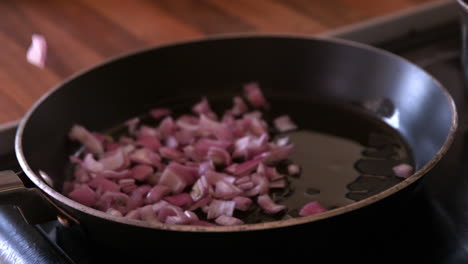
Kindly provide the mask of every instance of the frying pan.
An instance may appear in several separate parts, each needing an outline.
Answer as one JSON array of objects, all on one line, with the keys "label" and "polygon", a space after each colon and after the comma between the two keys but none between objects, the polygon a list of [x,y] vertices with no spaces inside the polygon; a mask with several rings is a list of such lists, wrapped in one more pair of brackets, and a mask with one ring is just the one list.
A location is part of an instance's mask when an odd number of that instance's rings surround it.
[{"label": "frying pan", "polygon": [[[346,247],[363,242],[374,243],[379,235],[391,235],[391,226],[399,221],[413,198],[423,178],[438,163],[449,148],[457,126],[457,112],[451,96],[435,79],[413,64],[387,52],[368,46],[347,41],[300,36],[244,35],[213,38],[174,44],[141,51],[116,58],[71,77],[46,94],[34,104],[21,122],[17,131],[15,147],[18,160],[24,172],[22,181],[33,183],[27,188],[23,187],[12,172],[3,172],[1,176],[7,179],[1,201],[18,205],[26,219],[33,223],[57,216],[65,225],[81,227],[93,248],[132,251],[151,250],[158,246],[189,245],[207,245],[211,247],[240,245],[251,246],[276,246],[279,241],[308,241],[307,245],[316,249]],[[158,106],[190,105],[206,95],[214,104],[223,104],[238,93],[242,84],[251,81],[258,81],[275,109],[282,113],[290,111],[292,116],[305,131],[320,119],[330,127],[339,122],[345,125],[345,131],[360,131],[364,123],[355,120],[348,110],[362,113],[397,132],[407,146],[416,171],[411,177],[364,199],[328,211],[318,215],[237,226],[212,227],[167,225],[151,226],[144,222],[111,216],[73,201],[59,192],[65,178],[70,155],[74,149],[66,136],[73,124],[80,124],[92,130],[103,131]],[[336,121],[325,111],[318,114],[313,106],[318,102],[345,107]],[[342,124],[337,130],[329,129],[338,136],[343,129]],[[320,149],[336,153],[341,149]]]}]

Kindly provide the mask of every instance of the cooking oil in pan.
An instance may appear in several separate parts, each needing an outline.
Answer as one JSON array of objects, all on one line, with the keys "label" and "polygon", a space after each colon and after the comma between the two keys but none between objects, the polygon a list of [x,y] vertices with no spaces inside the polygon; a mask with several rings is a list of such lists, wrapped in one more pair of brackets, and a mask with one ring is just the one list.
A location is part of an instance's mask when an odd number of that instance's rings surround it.
[{"label": "cooking oil in pan", "polygon": [[[411,151],[398,132],[384,122],[361,109],[325,102],[302,103],[298,100],[284,104],[284,99],[272,104],[290,115],[301,129],[280,136],[288,136],[294,147],[290,161],[300,165],[302,170],[300,175],[287,177],[289,183],[287,191],[273,192],[273,196],[276,202],[287,205],[288,211],[281,215],[271,216],[265,215],[258,210],[242,215],[250,223],[272,220],[284,219],[298,216],[299,209],[308,202],[318,201],[325,207],[329,209],[338,208],[374,195],[402,181],[402,179],[395,176],[391,168],[401,163],[413,164]],[[278,168],[280,172],[287,173],[287,162]]]}]

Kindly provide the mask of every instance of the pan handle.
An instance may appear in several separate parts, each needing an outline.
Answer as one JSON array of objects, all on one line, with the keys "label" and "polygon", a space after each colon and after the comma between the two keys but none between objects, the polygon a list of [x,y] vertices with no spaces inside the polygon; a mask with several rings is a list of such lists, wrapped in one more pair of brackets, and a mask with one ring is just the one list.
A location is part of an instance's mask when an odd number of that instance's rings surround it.
[{"label": "pan handle", "polygon": [[69,224],[80,224],[77,220],[55,204],[54,202],[45,195],[37,188],[26,188],[17,174],[10,170],[5,171],[0,171],[0,204],[11,205],[16,206],[27,223],[32,224],[44,223],[58,218],[61,223],[66,225]]}]

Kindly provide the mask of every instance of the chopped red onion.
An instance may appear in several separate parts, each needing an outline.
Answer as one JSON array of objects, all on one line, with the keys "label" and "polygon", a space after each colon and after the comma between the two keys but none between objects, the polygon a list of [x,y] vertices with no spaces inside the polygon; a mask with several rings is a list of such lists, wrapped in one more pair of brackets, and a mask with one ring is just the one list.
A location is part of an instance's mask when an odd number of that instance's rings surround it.
[{"label": "chopped red onion", "polygon": [[239,116],[247,112],[248,111],[248,107],[247,106],[244,102],[242,98],[238,96],[235,96],[233,99],[233,106],[231,110],[231,113],[235,116]]},{"label": "chopped red onion", "polygon": [[183,176],[175,171],[172,167],[168,166],[163,172],[160,179],[159,184],[167,186],[173,193],[179,193],[181,192],[186,188],[188,184],[184,176]]},{"label": "chopped red onion", "polygon": [[155,128],[144,125],[141,125],[139,130],[137,134],[138,137],[154,137],[158,138],[159,136],[159,131]]},{"label": "chopped red onion", "polygon": [[173,148],[165,147],[161,147],[159,150],[160,155],[165,158],[178,161],[183,160],[185,157],[184,153],[181,152]]},{"label": "chopped red onion", "polygon": [[252,82],[244,85],[244,94],[247,99],[252,106],[259,108],[267,108],[268,106],[267,102],[260,88],[258,83],[254,82]]},{"label": "chopped red onion", "polygon": [[[72,129],[69,136],[86,147],[83,153],[69,158],[74,165],[74,181],[64,184],[64,191],[73,199],[113,215],[155,223],[202,225],[234,225],[243,224],[242,220],[233,217],[234,211],[248,211],[255,206],[259,206],[267,213],[274,214],[287,209],[284,205],[274,203],[269,195],[271,188],[286,188],[288,183],[284,175],[278,173],[275,164],[288,159],[293,147],[286,136],[271,142],[269,138],[274,138],[266,121],[262,119],[263,113],[259,111],[248,112],[249,108],[241,97],[234,97],[232,108],[226,111],[219,120],[205,97],[191,109],[199,116],[187,114],[171,117],[171,109],[156,108],[149,111],[149,116],[153,118],[152,122],[159,122],[155,127],[142,124],[140,118],[134,118],[126,122],[129,133],[114,139],[102,133],[91,133],[84,128],[76,125]],[[244,96],[252,107],[267,109],[268,105],[257,83],[245,84]],[[279,131],[289,130],[296,127],[286,115],[274,120]],[[289,174],[294,174],[294,163],[288,167]]]},{"label": "chopped red onion", "polygon": [[247,120],[254,119],[261,119],[263,115],[263,113],[257,110],[251,112],[249,112],[243,115],[245,121],[247,118]]},{"label": "chopped red onion", "polygon": [[202,175],[194,184],[190,193],[191,197],[194,201],[197,201],[204,197],[208,194],[210,186],[209,185],[204,175]]},{"label": "chopped red onion", "polygon": [[235,163],[227,167],[225,170],[227,172],[237,176],[242,176],[256,170],[259,164],[262,162],[263,158],[255,158],[257,159],[249,160],[239,164],[235,164]]},{"label": "chopped red onion", "polygon": [[193,211],[197,209],[208,205],[214,199],[210,196],[207,196],[203,198],[194,203],[189,209],[191,211]]},{"label": "chopped red onion", "polygon": [[172,118],[173,117],[167,116],[169,117],[164,118],[162,122],[160,124],[158,128],[158,129],[160,133],[159,133],[162,137],[164,139],[168,137],[169,136],[173,135],[173,134],[176,130],[176,126]]},{"label": "chopped red onion", "polygon": [[166,196],[164,199],[164,200],[173,205],[181,207],[187,207],[194,203],[193,202],[193,201],[190,194],[186,193],[179,193],[181,194],[177,194],[170,196]]},{"label": "chopped red onion", "polygon": [[105,212],[113,216],[117,216],[121,217],[124,215],[121,212],[116,210],[112,208],[110,208]]},{"label": "chopped red onion", "polygon": [[177,148],[179,144],[177,138],[174,136],[168,136],[165,143],[166,147],[171,148]]},{"label": "chopped red onion", "polygon": [[179,146],[185,146],[191,144],[195,141],[196,137],[196,132],[192,131],[182,130],[176,132],[174,137],[169,137],[175,139],[175,141],[172,141],[172,139],[167,139],[166,146],[171,147],[177,148]]},{"label": "chopped red onion", "polygon": [[247,136],[237,139],[235,143],[234,148],[233,157],[239,157],[249,159],[256,156],[269,150],[268,139],[269,138],[267,134],[263,134],[259,137]]},{"label": "chopped red onion", "polygon": [[132,149],[130,151],[126,151],[126,153],[128,153],[134,150],[135,148],[135,146],[129,144],[134,144],[135,140],[133,138],[125,136],[123,136],[119,138],[119,143],[123,145],[131,146]]},{"label": "chopped red onion", "polygon": [[137,117],[133,118],[132,118],[124,122],[124,123],[127,127],[128,128],[128,132],[132,135],[134,135],[136,133],[138,124],[140,123],[140,119]]},{"label": "chopped red onion", "polygon": [[183,115],[177,119],[176,124],[181,130],[182,131],[194,132],[199,130],[199,118],[191,115]]},{"label": "chopped red onion", "polygon": [[282,147],[280,146],[285,146],[289,144],[289,137],[281,137],[283,138],[279,138],[276,142],[276,145]]},{"label": "chopped red onion", "polygon": [[94,206],[97,200],[97,196],[95,192],[87,185],[85,184],[75,189],[67,195],[70,197],[70,198],[86,206],[90,207]]},{"label": "chopped red onion", "polygon": [[26,57],[28,62],[38,67],[43,68],[44,68],[46,62],[47,56],[47,43],[45,37],[39,34],[33,34],[31,39],[31,43],[27,51],[27,53]]},{"label": "chopped red onion", "polygon": [[275,214],[286,209],[286,206],[277,204],[272,200],[268,194],[262,194],[264,195],[260,195],[257,199],[257,202],[262,209],[267,213],[271,214]]},{"label": "chopped red onion", "polygon": [[125,217],[130,219],[141,220],[140,209],[142,208],[137,208],[139,209],[135,209],[129,212],[125,215]]},{"label": "chopped red onion", "polygon": [[[185,154],[190,158],[196,161],[201,161],[205,160],[206,157],[210,148],[215,147],[227,150],[228,148],[231,144],[229,141],[221,140],[217,140],[202,138],[195,143],[194,146],[189,146],[185,148],[184,149]],[[189,150],[188,147],[192,147]]]},{"label": "chopped red onion", "polygon": [[113,192],[117,192],[120,190],[120,186],[114,182],[105,178],[99,177],[90,180],[88,184],[88,185],[100,193],[104,193],[108,191]]},{"label": "chopped red onion", "polygon": [[144,135],[143,135],[137,138],[136,145],[145,148],[149,149],[153,151],[157,151],[160,149],[161,145],[161,144],[158,138],[154,136]]},{"label": "chopped red onion", "polygon": [[137,165],[131,169],[132,173],[132,176],[135,180],[142,181],[146,180],[149,176],[149,175],[153,173],[154,171],[152,167],[148,165],[140,164],[141,165]]},{"label": "chopped red onion", "polygon": [[104,170],[104,166],[100,162],[96,161],[91,153],[88,153],[81,164],[83,168],[90,172],[97,173],[98,173]]},{"label": "chopped red onion", "polygon": [[89,181],[91,177],[89,173],[82,167],[81,166],[77,166],[76,168],[75,166],[74,174],[75,180],[82,183],[85,183]]},{"label": "chopped red onion", "polygon": [[246,175],[248,176],[244,176],[235,180],[235,184],[239,185],[240,184],[246,183],[251,181],[251,179],[250,175]]},{"label": "chopped red onion", "polygon": [[212,194],[215,198],[219,198],[221,199],[228,200],[233,198],[236,196],[240,195],[242,192],[242,190],[234,185],[234,184],[227,181],[224,181],[220,180],[222,181],[217,181],[215,184],[214,192]]},{"label": "chopped red onion", "polygon": [[[79,157],[72,155],[68,157],[70,158],[69,159],[71,163],[80,164],[81,164],[82,160]],[[77,168],[82,168],[81,166],[77,166]]]},{"label": "chopped red onion", "polygon": [[130,197],[136,207],[138,207],[142,206],[145,202],[145,198],[150,190],[152,189],[150,185],[142,185],[138,187],[131,192]]},{"label": "chopped red onion", "polygon": [[172,190],[168,187],[164,185],[156,185],[147,193],[146,198],[146,203],[150,204],[155,203],[161,200],[164,196],[168,195],[171,191]]},{"label": "chopped red onion", "polygon": [[146,179],[146,183],[151,184],[149,185],[154,186],[158,184],[160,180],[162,173],[163,172],[157,172],[150,174]]},{"label": "chopped red onion", "polygon": [[200,115],[204,115],[208,117],[213,120],[216,120],[217,118],[216,114],[212,111],[208,101],[206,97],[203,97],[201,101],[195,105],[194,106],[192,109],[193,112],[198,114]]},{"label": "chopped red onion", "polygon": [[98,154],[103,153],[104,149],[102,143],[92,134],[85,128],[81,126],[77,125],[74,125],[71,130],[69,134],[70,139],[78,141],[82,144],[91,152],[95,154]]},{"label": "chopped red onion", "polygon": [[258,173],[265,176],[266,177],[271,181],[273,181],[284,178],[284,175],[279,174],[276,169],[275,167],[271,167],[267,166],[262,163],[258,166],[257,170],[257,174]]},{"label": "chopped red onion", "polygon": [[245,196],[251,196],[260,195],[268,193],[269,189],[269,182],[265,175],[254,173],[251,178],[252,178],[253,188],[245,192],[244,193]]},{"label": "chopped red onion", "polygon": [[166,217],[165,222],[166,224],[181,225],[188,224],[190,223],[190,219],[184,214],[182,215],[177,215],[173,216],[171,215]]},{"label": "chopped red onion", "polygon": [[188,219],[189,223],[193,223],[199,221],[199,219],[197,215],[194,212],[187,210],[185,211],[184,212],[184,213]]},{"label": "chopped red onion", "polygon": [[204,174],[208,171],[214,171],[215,169],[213,162],[210,160],[205,162],[204,162],[199,165],[198,172],[199,176],[205,175]]},{"label": "chopped red onion", "polygon": [[222,215],[218,217],[217,217],[215,221],[217,224],[225,226],[240,225],[242,225],[244,222],[241,220],[237,218],[230,216]]},{"label": "chopped red onion", "polygon": [[[158,214],[158,220],[169,224],[186,224],[187,218],[183,212],[183,210],[179,207],[168,204],[160,209],[157,214]],[[168,218],[172,216],[174,216],[177,218]]]},{"label": "chopped red onion", "polygon": [[131,210],[135,207],[131,200],[129,196],[123,193],[119,192],[105,192],[99,199],[96,204],[96,205],[99,210],[106,211],[110,208],[117,210],[123,214],[125,214]]},{"label": "chopped red onion", "polygon": [[141,219],[149,223],[160,223],[151,205],[147,205],[143,207],[142,207],[137,211],[139,211],[139,215]]},{"label": "chopped red onion", "polygon": [[99,173],[98,171],[97,176],[106,178],[111,179],[121,179],[125,178],[130,177],[132,173],[130,170],[114,171],[109,170],[105,170],[100,172]]},{"label": "chopped red onion", "polygon": [[238,186],[240,189],[245,191],[248,190],[253,189],[251,188],[255,187],[255,184],[251,181],[247,182],[246,182],[238,185]]},{"label": "chopped red onion", "polygon": [[269,152],[265,153],[264,163],[267,164],[271,164],[287,159],[290,155],[293,148],[293,145],[288,145],[284,146],[279,146],[271,149]]},{"label": "chopped red onion", "polygon": [[191,223],[192,225],[201,226],[214,226],[215,224],[205,221],[201,220],[197,220],[199,221],[195,221]]},{"label": "chopped red onion", "polygon": [[155,167],[159,167],[160,165],[160,157],[154,152],[149,149],[145,148],[141,148],[139,149],[138,149],[132,153],[131,153],[129,157],[131,161],[141,164],[151,165]]},{"label": "chopped red onion", "polygon": [[163,117],[167,116],[171,114],[171,110],[167,108],[154,108],[149,111],[149,114],[152,118],[157,119],[161,119]]},{"label": "chopped red onion", "polygon": [[162,200],[158,202],[157,202],[152,205],[152,208],[155,213],[159,213],[159,212],[161,209],[170,205],[169,203],[163,200]]},{"label": "chopped red onion", "polygon": [[225,124],[217,122],[208,118],[204,115],[201,115],[200,120],[199,127],[199,131],[202,131],[208,135],[212,135],[216,137],[217,139],[222,140],[231,140],[233,136],[233,134],[231,130]]},{"label": "chopped red onion", "polygon": [[253,202],[250,198],[242,196],[236,196],[238,197],[234,197],[233,200],[235,203],[235,209],[242,211],[246,211],[249,209]]},{"label": "chopped red onion", "polygon": [[404,163],[397,165],[392,168],[393,171],[396,176],[402,178],[407,178],[411,176],[413,172],[413,168],[411,165]]},{"label": "chopped red onion", "polygon": [[216,166],[221,166],[228,165],[231,163],[231,159],[230,155],[225,149],[217,147],[210,147],[207,154],[207,159],[212,161]]},{"label": "chopped red onion", "polygon": [[120,149],[116,149],[118,150],[108,152],[104,154],[102,158],[98,161],[103,165],[103,170],[107,170],[114,171],[122,169],[122,167],[124,167],[126,163],[126,158],[122,150]]},{"label": "chopped red onion", "polygon": [[137,185],[135,183],[135,179],[122,179],[118,181],[119,186],[120,184],[121,190],[125,193],[129,193],[133,191],[133,190],[137,188]]},{"label": "chopped red onion", "polygon": [[223,181],[231,183],[234,183],[236,179],[236,178],[224,173],[221,173],[213,171],[208,171],[204,174],[209,184],[214,185],[218,182]]},{"label": "chopped red onion", "polygon": [[288,165],[288,174],[291,175],[295,175],[300,174],[301,170],[299,166],[300,165],[295,164],[292,164]]},{"label": "chopped red onion", "polygon": [[197,167],[186,166],[173,161],[167,166],[176,173],[180,175],[184,178],[187,183],[187,184],[191,185],[195,183],[199,176]]},{"label": "chopped red onion", "polygon": [[252,118],[244,117],[244,118],[247,122],[247,127],[250,132],[257,137],[263,135],[267,135],[268,131],[268,126],[266,122],[262,120],[256,118]]},{"label": "chopped red onion", "polygon": [[281,189],[286,187],[287,186],[287,182],[283,179],[278,179],[280,180],[273,181],[269,183],[269,188],[274,188],[276,189],[281,188]]},{"label": "chopped red onion", "polygon": [[313,201],[314,202],[310,202],[305,205],[300,209],[299,214],[301,216],[307,216],[314,215],[328,210],[322,206],[319,202]]},{"label": "chopped red onion", "polygon": [[286,132],[297,129],[297,125],[292,121],[288,115],[282,115],[284,116],[277,117],[274,121],[275,128],[280,132]]}]

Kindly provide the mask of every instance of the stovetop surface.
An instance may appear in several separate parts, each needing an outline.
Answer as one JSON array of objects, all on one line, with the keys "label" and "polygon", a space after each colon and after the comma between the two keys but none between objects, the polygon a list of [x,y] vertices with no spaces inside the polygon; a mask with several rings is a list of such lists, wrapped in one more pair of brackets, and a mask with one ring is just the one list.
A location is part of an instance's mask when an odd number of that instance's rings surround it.
[{"label": "stovetop surface", "polygon": [[[436,211],[437,218],[423,219],[427,215],[420,213],[420,207],[412,215],[408,216],[413,222],[417,221],[419,228],[401,228],[401,234],[396,234],[395,238],[405,240],[405,247],[414,242],[414,247],[423,247],[423,250],[408,251],[395,249],[397,255],[399,251],[407,254],[424,252],[426,261],[437,263],[461,263],[468,262],[468,240],[464,236],[464,230],[468,230],[468,222],[464,208],[468,209],[468,188],[464,186],[463,175],[468,175],[462,165],[466,155],[463,155],[466,147],[464,141],[467,126],[465,110],[465,97],[460,58],[460,39],[458,22],[454,22],[423,32],[414,32],[399,39],[375,45],[400,55],[424,68],[444,85],[455,99],[460,117],[460,127],[453,146],[446,157],[436,169],[434,173],[441,173],[446,174],[448,178],[452,177],[451,184],[438,179],[427,179],[424,183],[425,192],[431,196],[431,210]],[[55,221],[35,226],[27,225],[14,208],[3,205],[0,209],[0,260],[13,260],[12,263],[91,263],[95,256],[90,255],[84,235],[77,228],[65,228]],[[0,169],[20,170],[15,158],[13,150],[0,157]],[[451,190],[455,181],[460,181],[459,190]],[[397,248],[400,241],[394,241]]]}]

